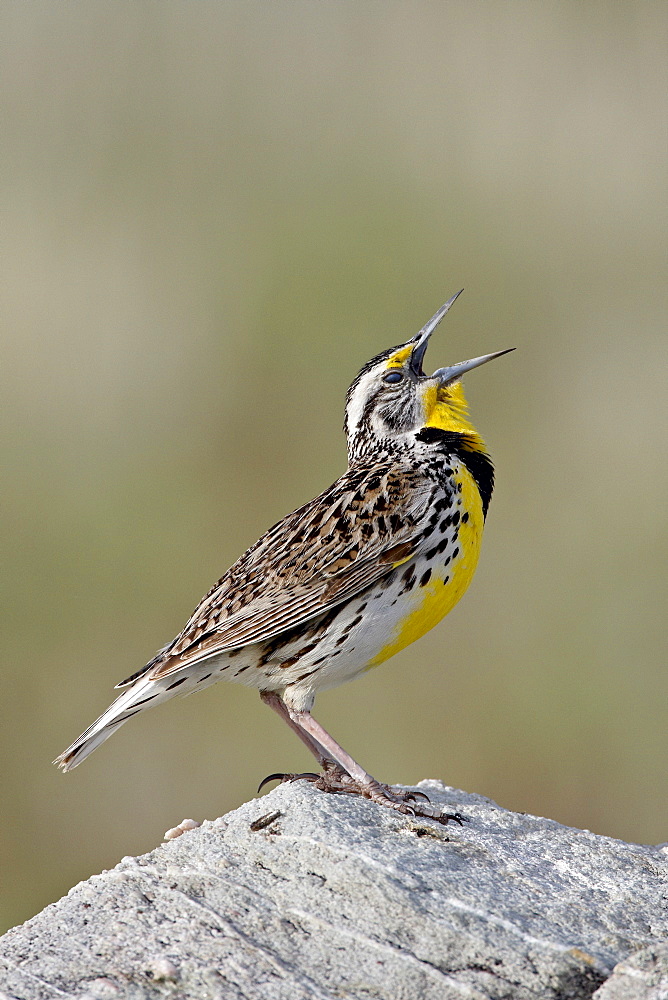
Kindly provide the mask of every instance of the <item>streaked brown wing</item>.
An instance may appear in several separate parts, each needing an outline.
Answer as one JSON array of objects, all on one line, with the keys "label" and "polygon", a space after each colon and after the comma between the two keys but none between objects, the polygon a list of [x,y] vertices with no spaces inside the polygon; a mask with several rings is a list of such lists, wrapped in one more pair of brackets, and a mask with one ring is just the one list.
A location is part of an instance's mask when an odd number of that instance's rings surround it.
[{"label": "streaked brown wing", "polygon": [[198,606],[182,633],[151,666],[151,677],[161,677],[222,651],[270,639],[322,614],[366,589],[414,553],[420,537],[420,526],[432,500],[433,487],[423,478],[407,469],[403,475],[388,469],[356,469],[345,474],[329,490],[273,527],[237,561]]}]

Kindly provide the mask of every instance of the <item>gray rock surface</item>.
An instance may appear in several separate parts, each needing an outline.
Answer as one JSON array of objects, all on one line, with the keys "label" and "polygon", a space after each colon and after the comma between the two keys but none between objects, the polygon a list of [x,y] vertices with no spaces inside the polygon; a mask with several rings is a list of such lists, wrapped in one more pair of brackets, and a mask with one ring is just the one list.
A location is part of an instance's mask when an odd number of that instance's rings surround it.
[{"label": "gray rock surface", "polygon": [[507,812],[486,799],[430,782],[418,786],[447,808],[461,811],[469,821],[462,827],[402,816],[363,800],[323,794],[304,783],[283,786],[138,858],[124,858],[117,867],[73,888],[66,897],[0,939],[0,995],[21,1000],[184,998],[251,1000],[451,1000],[597,997],[601,1000],[655,1000],[666,995],[668,858],[665,849],[623,843],[531,816]]},{"label": "gray rock surface", "polygon": [[615,968],[612,975],[594,995],[594,1000],[668,1000],[668,941],[662,945],[650,947],[634,954],[627,960],[620,962]]}]

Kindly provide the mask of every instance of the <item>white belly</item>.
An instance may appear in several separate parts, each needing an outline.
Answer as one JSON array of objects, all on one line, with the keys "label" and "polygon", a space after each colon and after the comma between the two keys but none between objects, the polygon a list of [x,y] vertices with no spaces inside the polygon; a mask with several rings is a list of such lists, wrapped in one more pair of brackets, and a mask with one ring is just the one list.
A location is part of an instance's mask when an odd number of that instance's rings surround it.
[{"label": "white belly", "polygon": [[231,680],[264,690],[279,691],[296,709],[311,708],[317,691],[342,684],[387,659],[434,627],[454,606],[468,587],[477,564],[483,525],[480,496],[468,470],[461,466],[455,477],[460,488],[454,504],[422,545],[418,555],[393,571],[358,597],[304,628],[294,637],[280,637],[269,643],[250,645],[202,662],[199,667],[200,679],[196,686],[203,687],[219,679]]}]

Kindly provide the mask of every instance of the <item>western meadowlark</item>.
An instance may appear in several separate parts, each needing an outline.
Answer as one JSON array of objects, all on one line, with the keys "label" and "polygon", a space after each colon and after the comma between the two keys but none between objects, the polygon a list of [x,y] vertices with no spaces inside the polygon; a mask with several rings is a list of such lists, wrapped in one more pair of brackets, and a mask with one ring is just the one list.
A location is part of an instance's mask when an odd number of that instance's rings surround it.
[{"label": "western meadowlark", "polygon": [[417,813],[447,822],[448,817],[410,793],[379,783],[349,756],[310,714],[317,691],[343,684],[384,661],[431,629],[452,609],[468,587],[477,564],[483,528],[494,480],[493,467],[481,437],[469,421],[461,375],[508,352],[492,353],[425,375],[422,365],[430,336],[460,293],[456,294],[405,344],[385,350],[364,365],[347,392],[344,425],[348,449],[348,470],[329,489],[270,528],[227,572],[202,600],[181,632],[144,667],[116,686],[127,689],[55,762],[65,771],[75,767],[132,716],[173,696],[199,690],[222,678],[259,689],[261,699],[282,717],[320,762],[322,774],[272,775],[285,780],[305,778],[324,791],[356,793],[402,812]]}]

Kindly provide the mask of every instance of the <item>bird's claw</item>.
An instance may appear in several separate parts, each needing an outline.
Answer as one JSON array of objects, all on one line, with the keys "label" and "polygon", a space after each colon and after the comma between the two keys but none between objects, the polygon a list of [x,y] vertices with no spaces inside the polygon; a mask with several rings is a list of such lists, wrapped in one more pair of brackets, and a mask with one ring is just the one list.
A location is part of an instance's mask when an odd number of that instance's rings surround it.
[{"label": "bird's claw", "polygon": [[415,801],[418,797],[423,799],[429,803],[431,803],[429,796],[422,792],[413,790],[405,793],[405,801]]},{"label": "bird's claw", "polygon": [[278,780],[283,781],[287,775],[280,773],[272,773],[264,778],[260,783],[256,792],[259,793],[265,785],[274,780]]},{"label": "bird's claw", "polygon": [[313,782],[316,782],[320,779],[321,775],[312,772],[298,773],[281,773],[277,772],[269,775],[264,778],[258,787],[258,794],[266,784],[274,780],[278,780],[283,783],[287,782],[291,782],[303,779]]},{"label": "bird's claw", "polygon": [[[437,807],[432,806],[429,796],[424,791],[397,789],[374,780],[370,783],[364,783],[355,779],[337,763],[328,759],[323,759],[321,763],[323,770],[319,775],[313,772],[295,773],[274,773],[266,777],[259,786],[258,792],[270,781],[292,782],[304,779],[322,791],[337,794],[355,794],[414,818],[428,818],[445,825],[452,821],[462,825],[465,821],[465,817],[458,813],[447,813],[439,812]],[[425,805],[418,804],[418,799],[424,800]]]},{"label": "bird's claw", "polygon": [[465,816],[457,812],[454,813],[443,813],[438,817],[436,817],[441,824],[446,825],[451,821],[454,822],[461,826],[470,820]]}]

